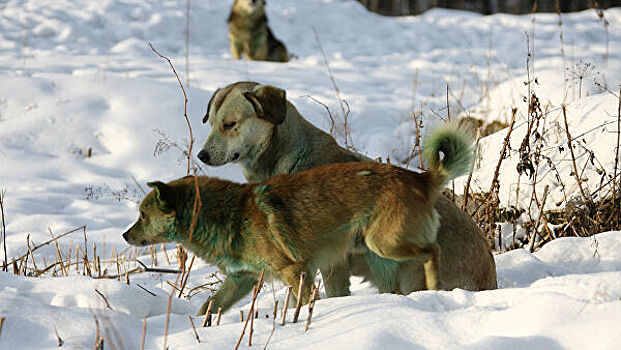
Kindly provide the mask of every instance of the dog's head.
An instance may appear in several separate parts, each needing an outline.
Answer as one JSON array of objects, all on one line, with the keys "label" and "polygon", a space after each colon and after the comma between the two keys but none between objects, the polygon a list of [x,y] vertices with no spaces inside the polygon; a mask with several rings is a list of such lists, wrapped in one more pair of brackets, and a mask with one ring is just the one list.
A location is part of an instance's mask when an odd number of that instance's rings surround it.
[{"label": "dog's head", "polygon": [[209,101],[206,114],[202,123],[210,122],[212,130],[198,156],[201,161],[208,165],[217,166],[232,162],[244,161],[250,159],[254,159],[266,149],[276,126],[284,122],[287,108],[287,103],[285,90],[268,85],[263,85],[251,82],[238,82],[216,91]]},{"label": "dog's head", "polygon": [[240,10],[249,13],[253,13],[256,11],[261,11],[264,9],[266,1],[264,0],[235,0],[233,7],[234,10]]},{"label": "dog's head", "polygon": [[140,207],[140,216],[136,223],[123,234],[123,237],[129,244],[141,246],[158,243],[170,242],[174,239],[177,233],[176,216],[176,195],[172,187],[159,181],[146,184],[153,189],[142,201]]}]

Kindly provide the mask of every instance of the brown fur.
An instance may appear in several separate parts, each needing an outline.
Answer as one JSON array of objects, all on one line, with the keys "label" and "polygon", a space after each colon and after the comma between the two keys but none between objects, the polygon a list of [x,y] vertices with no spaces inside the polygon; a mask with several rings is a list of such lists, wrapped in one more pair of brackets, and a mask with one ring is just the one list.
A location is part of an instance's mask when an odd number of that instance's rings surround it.
[{"label": "brown fur", "polygon": [[[362,237],[369,249],[383,257],[399,261],[423,263],[425,267],[425,284],[428,289],[437,289],[440,282],[437,274],[440,253],[436,240],[438,220],[433,204],[446,179],[442,173],[434,170],[422,174],[383,164],[359,162],[334,164],[291,175],[280,175],[254,185],[244,185],[207,177],[198,177],[202,205],[189,249],[207,262],[216,263],[234,282],[224,282],[223,286],[213,297],[217,307],[227,309],[249,291],[235,289],[241,284],[247,288],[264,267],[269,273],[297,289],[301,271],[312,277],[317,268],[324,268],[345,262],[355,237]],[[186,177],[166,184],[160,182],[148,183],[154,190],[145,197],[140,207],[140,218],[123,236],[130,244],[143,245],[172,241],[187,243],[192,219],[191,203],[195,197],[194,177]],[[300,296],[305,304],[310,295],[310,282]]]}]

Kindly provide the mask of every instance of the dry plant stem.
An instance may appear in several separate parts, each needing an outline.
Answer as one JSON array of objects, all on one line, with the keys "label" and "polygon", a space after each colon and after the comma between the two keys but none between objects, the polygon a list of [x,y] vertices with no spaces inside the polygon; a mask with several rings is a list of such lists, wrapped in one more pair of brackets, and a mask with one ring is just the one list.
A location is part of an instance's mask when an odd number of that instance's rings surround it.
[{"label": "dry plant stem", "polygon": [[282,311],[281,326],[285,324],[287,311],[290,299],[292,292],[293,287],[292,286],[288,286],[287,289],[284,303]]},{"label": "dry plant stem", "polygon": [[540,222],[543,216],[543,213],[546,200],[548,195],[549,189],[549,185],[545,185],[544,191],[541,203],[539,208],[539,212],[537,220],[534,226],[533,227],[533,233],[530,239],[530,250],[531,254],[534,250],[535,246],[535,235],[539,235],[541,239],[543,239],[537,230]]},{"label": "dry plant stem", "polygon": [[5,318],[4,317],[0,317],[0,338],[1,340],[2,328],[3,324],[5,320]]},{"label": "dry plant stem", "polygon": [[191,159],[194,137],[193,139],[193,134],[190,122],[187,113],[187,105],[188,101],[186,92],[180,79],[170,59],[165,56],[161,54],[149,43],[149,45],[153,52],[157,54],[161,58],[166,60],[171,68],[175,76],[182,91],[184,98],[184,117],[186,122],[190,137],[187,158],[187,171],[186,175],[190,175],[191,163],[192,157]]},{"label": "dry plant stem", "polygon": [[[172,300],[175,290],[173,289],[169,295],[168,299],[166,317],[165,327],[164,334],[163,350],[167,350],[167,341],[169,325]],[[177,274],[175,284],[179,283],[180,274]]]},{"label": "dry plant stem", "polygon": [[60,336],[58,332],[58,330],[56,326],[54,326],[55,334],[57,338],[58,342],[58,347],[62,347],[64,343],[63,339]]},{"label": "dry plant stem", "polygon": [[[254,319],[255,319],[253,310],[252,307],[249,313],[250,322],[250,326],[248,338],[248,346],[252,346],[252,339],[254,331]],[[258,294],[257,286],[256,285],[253,289],[253,296]]]},{"label": "dry plant stem", "polygon": [[[348,150],[350,146],[349,142],[351,138],[349,135],[347,126],[348,120],[349,111],[347,111],[345,107],[345,103],[341,95],[340,90],[337,85],[331,70],[327,57],[317,33],[317,32],[314,26],[312,26],[315,38],[322,55],[325,64],[337,98],[338,99],[342,114],[344,125],[344,131],[345,145]],[[353,147],[352,143],[351,147]]]},{"label": "dry plant stem", "polygon": [[575,155],[573,150],[572,139],[569,129],[567,119],[566,110],[566,106],[563,104],[562,109],[564,120],[566,135],[568,140],[568,144],[572,160],[573,171],[578,187],[583,198],[587,203],[591,203],[590,197],[587,197],[582,185],[579,175],[578,168],[577,168]]},{"label": "dry plant stem", "polygon": [[55,325],[54,328],[54,333],[56,334],[56,338],[58,341],[58,346],[59,348],[65,344],[65,343],[58,333],[58,327],[57,329]]},{"label": "dry plant stem", "polygon": [[244,321],[244,315],[243,310],[240,310],[240,323]]},{"label": "dry plant stem", "polygon": [[274,305],[273,314],[273,319],[276,319],[277,315],[278,305],[278,300],[276,300]]},{"label": "dry plant stem", "polygon": [[613,199],[613,205],[615,205],[617,209],[617,213],[614,217],[614,221],[615,227],[619,228],[619,217],[621,214],[621,205],[617,204],[617,194],[619,190],[617,183],[617,178],[619,162],[619,157],[621,134],[621,84],[619,87],[619,94],[618,98],[619,100],[618,104],[617,127],[617,135],[615,153],[615,161],[613,181],[613,189],[612,193]]},{"label": "dry plant stem", "polygon": [[[471,168],[468,175],[464,190],[462,207],[461,209],[465,211],[467,207],[469,195],[470,186],[472,178],[475,165],[475,161],[473,161],[472,164]],[[474,146],[475,154],[478,151],[480,139],[481,131],[481,127],[477,127],[475,147]]]},{"label": "dry plant stem", "polygon": [[57,258],[60,263],[60,266],[64,276],[68,276],[68,273],[63,263],[63,260],[59,245],[57,240],[54,236],[50,228],[48,226],[48,230],[55,244],[57,252]]},{"label": "dry plant stem", "polygon": [[169,266],[171,265],[169,257],[166,249],[165,244],[162,243],[161,248],[162,251],[164,255],[166,261]]},{"label": "dry plant stem", "polygon": [[[260,275],[260,277],[254,292],[251,304],[251,306],[240,336],[238,340],[234,349],[237,350],[240,345],[246,330],[249,320],[253,318],[254,310],[254,306],[258,295],[261,289],[263,282],[265,271],[265,269],[263,269]],[[240,315],[243,320],[243,311],[240,310]],[[250,336],[249,342],[251,342],[251,338]]]},{"label": "dry plant stem", "polygon": [[[36,246],[31,249],[31,252],[33,252],[40,248],[49,244],[72,233],[80,230],[85,229],[86,226],[82,226],[77,228],[59,235],[54,238],[47,241]],[[26,257],[29,253],[28,252],[17,258],[16,258],[12,260],[18,261]]]},{"label": "dry plant stem", "polygon": [[99,295],[100,295],[102,299],[103,299],[105,303],[107,308],[111,310],[113,310],[106,297],[97,289],[95,289],[95,292]]},{"label": "dry plant stem", "polygon": [[211,326],[211,313],[213,305],[214,299],[210,300],[204,317],[203,321],[201,325],[203,327]]},{"label": "dry plant stem", "polygon": [[143,324],[142,333],[140,350],[144,350],[146,335],[147,323],[147,319],[145,318],[147,317],[143,318]]},{"label": "dry plant stem", "polygon": [[487,196],[486,197],[485,203],[489,203],[489,202],[495,191],[495,189],[498,184],[498,180],[500,169],[502,163],[505,158],[507,149],[510,141],[510,137],[514,127],[517,110],[515,107],[512,111],[512,116],[511,121],[507,133],[503,142],[503,146],[494,172],[494,176]]},{"label": "dry plant stem", "polygon": [[195,255],[193,255],[188,269],[179,291],[178,298],[181,298],[182,294],[188,279],[195,259]]},{"label": "dry plant stem", "polygon": [[186,84],[189,88],[190,85],[189,80],[189,51],[190,23],[190,8],[191,2],[190,0],[186,0],[186,12],[185,35],[185,57],[186,79]]},{"label": "dry plant stem", "polygon": [[221,306],[220,308],[219,306],[216,318],[216,326],[219,326],[221,318],[222,310]]},{"label": "dry plant stem", "polygon": [[193,332],[198,343],[201,343],[198,333],[197,333],[195,325],[193,320],[191,316],[188,316],[188,318],[190,322]]},{"label": "dry plant stem", "polygon": [[299,287],[297,295],[297,300],[295,312],[294,311],[293,323],[297,323],[302,304],[302,293],[303,293],[306,274],[302,271],[300,275]]},{"label": "dry plant stem", "polygon": [[[169,269],[157,268],[137,267],[130,270],[128,270],[124,273],[120,273],[113,275],[105,275],[100,277],[96,277],[96,279],[116,279],[128,275],[147,272],[162,273],[173,273],[177,274],[181,272],[180,270]],[[46,271],[45,270],[40,272],[41,274]]]},{"label": "dry plant stem", "polygon": [[313,290],[311,296],[311,297],[308,308],[308,315],[304,331],[308,331],[309,325],[310,327],[313,312],[314,308],[315,300],[317,296],[318,292],[318,288],[314,288],[314,286],[313,285]]},{"label": "dry plant stem", "polygon": [[6,240],[5,214],[4,211],[4,200],[6,191],[3,189],[0,193],[0,213],[2,224],[2,239],[4,254],[3,266],[3,270],[6,272],[7,271],[8,263],[7,257]]}]

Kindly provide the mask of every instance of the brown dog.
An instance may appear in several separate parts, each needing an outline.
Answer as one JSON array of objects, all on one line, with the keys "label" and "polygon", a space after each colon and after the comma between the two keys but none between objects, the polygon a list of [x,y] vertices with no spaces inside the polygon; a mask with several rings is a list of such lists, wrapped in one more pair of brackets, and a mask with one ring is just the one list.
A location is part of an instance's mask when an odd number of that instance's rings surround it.
[{"label": "brown dog", "polygon": [[[430,163],[430,171],[418,173],[389,165],[365,162],[333,164],[295,174],[279,175],[255,185],[243,185],[213,178],[201,177],[197,179],[202,206],[196,221],[196,228],[188,248],[207,262],[216,263],[227,275],[227,279],[212,298],[214,305],[225,310],[249,292],[262,269],[289,284],[297,291],[300,272],[313,277],[317,268],[325,269],[345,261],[355,239],[361,238],[370,250],[384,258],[423,265],[426,289],[438,289],[441,284],[438,275],[440,249],[436,241],[439,218],[433,204],[448,180],[468,170],[472,155],[470,141],[453,124],[437,130],[427,140],[425,153]],[[187,177],[165,184],[161,182],[148,183],[154,190],[145,197],[140,206],[140,218],[123,236],[130,244],[141,245],[173,241],[188,244],[192,219],[192,203],[196,195],[194,177]],[[305,304],[309,301],[311,283],[307,283],[301,298]],[[383,272],[382,264],[368,265],[375,275]],[[206,303],[200,313],[205,313]]]},{"label": "brown dog", "polygon": [[[257,183],[279,174],[295,173],[332,163],[373,160],[340,147],[331,136],[309,123],[286,98],[286,91],[276,87],[250,82],[236,82],[216,91],[208,104],[208,109],[203,121],[211,124],[212,130],[199,154],[199,158],[208,165],[217,166],[232,162],[238,163],[250,183]],[[475,291],[493,289],[497,286],[495,264],[488,245],[481,232],[468,214],[458,208],[443,195],[435,203],[435,209],[440,215],[440,225],[437,235],[437,241],[443,253],[439,274],[443,289],[461,288]],[[381,258],[358,244],[350,254],[350,265],[343,264],[321,269],[325,280],[326,294],[330,296],[349,295],[349,279],[350,273],[364,277],[374,283],[381,292],[395,292],[408,293],[425,288],[423,266],[415,263],[399,263]],[[368,265],[384,265],[384,273],[374,275]]]}]

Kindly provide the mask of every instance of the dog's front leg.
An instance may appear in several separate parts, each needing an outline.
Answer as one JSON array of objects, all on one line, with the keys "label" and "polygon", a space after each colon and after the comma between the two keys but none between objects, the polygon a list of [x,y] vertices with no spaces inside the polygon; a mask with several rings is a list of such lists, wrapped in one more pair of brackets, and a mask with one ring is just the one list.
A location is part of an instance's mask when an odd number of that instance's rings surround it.
[{"label": "dog's front leg", "polygon": [[304,286],[301,297],[303,306],[310,301],[311,286],[314,282],[314,270],[312,273],[306,265],[297,263],[299,264],[293,264],[279,270],[280,277],[284,282],[293,287],[292,302],[290,306],[296,305],[297,301],[300,297],[298,294],[300,282],[300,276],[302,272],[305,272]]},{"label": "dog's front leg", "polygon": [[229,37],[230,43],[230,49],[233,59],[240,59],[243,49],[243,43],[238,39],[232,36]]},{"label": "dog's front leg", "polygon": [[331,297],[350,296],[350,275],[351,275],[349,267],[347,263],[342,263],[340,264],[336,264],[329,267],[324,267],[320,268],[327,297]]},{"label": "dog's front leg", "polygon": [[247,295],[258,282],[258,278],[257,274],[251,272],[243,271],[228,274],[225,280],[220,287],[217,292],[204,303],[198,312],[198,316],[205,315],[210,300],[213,300],[213,310],[217,310],[221,306],[222,311],[226,311],[233,305]]}]

